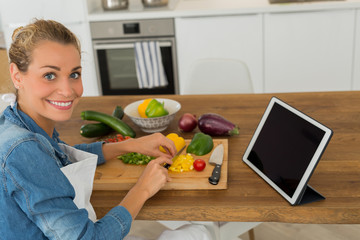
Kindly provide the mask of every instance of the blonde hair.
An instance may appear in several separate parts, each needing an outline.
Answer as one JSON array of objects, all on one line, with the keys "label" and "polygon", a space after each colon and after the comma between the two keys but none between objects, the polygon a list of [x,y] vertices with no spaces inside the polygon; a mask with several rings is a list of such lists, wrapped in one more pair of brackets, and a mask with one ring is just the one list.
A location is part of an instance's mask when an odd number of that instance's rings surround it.
[{"label": "blonde hair", "polygon": [[80,43],[77,37],[68,29],[62,24],[52,20],[41,20],[35,19],[33,22],[23,27],[20,27],[14,30],[12,37],[12,43],[9,49],[9,55],[10,63],[16,64],[18,68],[21,72],[27,72],[28,67],[32,60],[32,53],[33,51],[41,41],[51,41],[59,43],[66,45],[68,44],[72,44],[76,47],[81,57],[81,50]]}]

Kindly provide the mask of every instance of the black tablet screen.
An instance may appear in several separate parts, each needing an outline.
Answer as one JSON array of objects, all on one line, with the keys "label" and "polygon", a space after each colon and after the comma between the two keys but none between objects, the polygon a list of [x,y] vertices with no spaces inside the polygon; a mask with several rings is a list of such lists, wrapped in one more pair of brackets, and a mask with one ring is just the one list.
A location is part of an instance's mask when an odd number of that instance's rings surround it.
[{"label": "black tablet screen", "polygon": [[280,188],[290,197],[292,197],[299,183],[311,160],[323,137],[325,132],[275,102],[267,119],[263,126],[255,143],[249,155],[248,160],[260,170]]}]

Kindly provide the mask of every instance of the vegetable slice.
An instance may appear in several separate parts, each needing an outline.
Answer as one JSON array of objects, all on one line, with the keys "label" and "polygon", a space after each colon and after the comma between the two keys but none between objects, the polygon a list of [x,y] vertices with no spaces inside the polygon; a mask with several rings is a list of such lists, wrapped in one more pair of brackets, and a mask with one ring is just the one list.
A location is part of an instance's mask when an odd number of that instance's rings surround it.
[{"label": "vegetable slice", "polygon": [[175,172],[182,172],[191,171],[194,167],[193,165],[194,159],[191,154],[181,154],[174,160],[172,165],[169,168],[170,171]]},{"label": "vegetable slice", "polygon": [[133,152],[134,153],[130,153],[124,154],[123,155],[116,157],[121,160],[125,163],[127,164],[144,165],[148,164],[151,160],[155,159],[155,157],[150,156],[139,153]]}]

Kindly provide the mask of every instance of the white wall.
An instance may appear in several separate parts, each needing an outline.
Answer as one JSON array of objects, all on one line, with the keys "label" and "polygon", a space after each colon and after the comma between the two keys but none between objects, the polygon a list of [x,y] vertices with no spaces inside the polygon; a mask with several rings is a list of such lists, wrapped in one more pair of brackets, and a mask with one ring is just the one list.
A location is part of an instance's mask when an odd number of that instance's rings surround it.
[{"label": "white wall", "polygon": [[3,29],[2,25],[1,12],[0,13],[0,48],[5,48],[5,44],[4,37]]},{"label": "white wall", "polygon": [[1,12],[0,13],[0,32],[4,31],[3,30],[2,25]]}]

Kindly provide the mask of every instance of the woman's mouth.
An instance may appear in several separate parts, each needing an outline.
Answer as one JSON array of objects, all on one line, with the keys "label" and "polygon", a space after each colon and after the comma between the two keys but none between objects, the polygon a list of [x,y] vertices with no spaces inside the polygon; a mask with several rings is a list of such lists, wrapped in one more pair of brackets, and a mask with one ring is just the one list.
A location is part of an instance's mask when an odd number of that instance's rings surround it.
[{"label": "woman's mouth", "polygon": [[49,103],[56,108],[62,110],[67,110],[71,108],[72,106],[73,101],[56,101],[48,100]]}]

